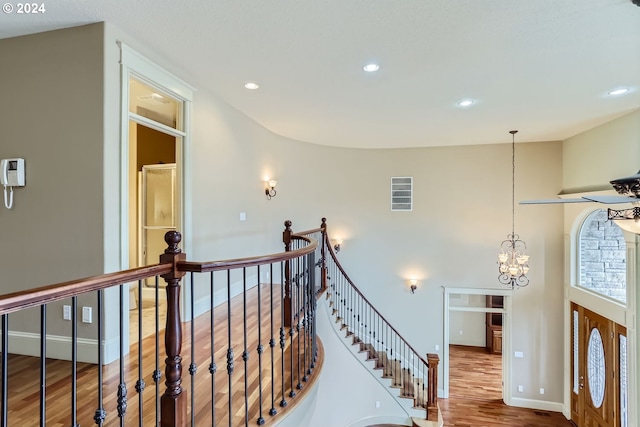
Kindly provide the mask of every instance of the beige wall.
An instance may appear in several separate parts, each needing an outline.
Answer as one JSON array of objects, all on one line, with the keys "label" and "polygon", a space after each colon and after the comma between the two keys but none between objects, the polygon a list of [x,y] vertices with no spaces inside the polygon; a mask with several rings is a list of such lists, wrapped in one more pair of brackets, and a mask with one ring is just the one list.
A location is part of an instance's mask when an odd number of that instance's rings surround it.
[{"label": "beige wall", "polygon": [[[103,69],[102,24],[0,40],[0,91],[3,100],[0,104],[0,157],[24,157],[26,166],[26,187],[15,190],[13,210],[0,209],[0,230],[4,244],[0,246],[0,264],[2,293],[103,273],[103,202],[102,191],[103,169],[103,122],[102,91]],[[67,334],[71,323],[62,321],[60,304],[51,304],[48,313],[48,331],[52,334]],[[16,314],[10,319],[11,330],[38,331],[38,325],[22,320],[26,318]],[[95,324],[79,326],[79,335],[95,337]],[[79,304],[95,306],[95,301],[80,298]],[[32,310],[30,319],[39,315]]]},{"label": "beige wall", "polygon": [[[254,254],[266,249],[278,250],[283,219],[292,219],[297,230],[318,226],[320,216],[327,216],[331,234],[345,239],[339,256],[351,277],[373,303],[421,353],[433,352],[435,344],[443,345],[442,286],[498,288],[496,257],[500,243],[511,230],[511,144],[392,150],[363,150],[326,147],[291,141],[269,133],[237,112],[199,91],[196,96],[194,123],[196,130],[193,150],[194,194],[215,194],[215,197],[200,197],[194,205],[194,257],[204,259]],[[554,206],[545,208],[516,206],[516,229],[529,246],[531,257],[531,285],[514,293],[514,349],[525,353],[525,358],[514,361],[513,384],[525,385],[525,393],[513,396],[557,402],[562,402],[562,379],[563,332],[554,325],[562,323],[562,209]],[[562,146],[559,142],[517,145],[517,200],[552,195],[561,191]],[[414,176],[415,206],[413,212],[391,212],[389,204],[390,176]],[[265,200],[261,178],[266,173],[278,179],[278,195],[270,201]],[[409,294],[405,280],[411,274],[421,278],[416,295]],[[238,212],[247,212],[247,222],[238,221]],[[543,397],[536,393],[541,386],[547,390]],[[508,142],[510,136],[506,133],[501,142]]]},{"label": "beige wall", "polygon": [[640,109],[624,116],[566,140],[563,144],[563,187],[566,192],[586,191],[592,189],[612,189],[608,182],[613,179],[632,175],[640,169]]}]

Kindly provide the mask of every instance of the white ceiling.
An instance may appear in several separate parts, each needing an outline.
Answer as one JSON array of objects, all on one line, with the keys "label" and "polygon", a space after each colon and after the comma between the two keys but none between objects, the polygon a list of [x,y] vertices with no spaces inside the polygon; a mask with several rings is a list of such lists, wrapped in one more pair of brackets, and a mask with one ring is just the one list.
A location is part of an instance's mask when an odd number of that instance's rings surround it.
[{"label": "white ceiling", "polygon": [[[518,128],[517,142],[562,140],[640,107],[640,8],[626,0],[139,0],[60,0],[45,2],[46,12],[35,15],[0,13],[0,38],[101,21],[111,22],[184,71],[183,79],[211,92],[277,134],[307,142],[337,146],[378,148],[432,146],[510,142],[509,130]],[[631,88],[630,94],[617,97],[607,96],[608,91],[621,86]],[[371,61],[380,63],[380,71],[369,75],[361,67]],[[455,103],[466,97],[478,102],[466,110]],[[260,83],[260,90],[248,91],[242,86],[248,81]]]}]

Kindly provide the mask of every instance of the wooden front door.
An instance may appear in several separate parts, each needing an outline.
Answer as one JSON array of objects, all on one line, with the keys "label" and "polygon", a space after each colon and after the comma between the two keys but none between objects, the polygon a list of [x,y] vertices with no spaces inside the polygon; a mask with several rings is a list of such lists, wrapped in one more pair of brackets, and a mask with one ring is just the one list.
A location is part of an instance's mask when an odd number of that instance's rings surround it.
[{"label": "wooden front door", "polygon": [[619,356],[618,331],[620,327],[613,322],[576,304],[572,303],[572,367],[573,379],[571,408],[573,422],[580,427],[620,427],[620,422],[616,414],[619,401]]}]

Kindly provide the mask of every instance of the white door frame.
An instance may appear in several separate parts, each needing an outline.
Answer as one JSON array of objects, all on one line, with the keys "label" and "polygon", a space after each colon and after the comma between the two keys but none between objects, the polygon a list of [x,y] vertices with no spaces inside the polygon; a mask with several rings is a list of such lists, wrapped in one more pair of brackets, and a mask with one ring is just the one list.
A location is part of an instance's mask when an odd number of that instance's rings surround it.
[{"label": "white door frame", "polygon": [[[507,405],[511,405],[511,394],[507,391],[511,390],[511,330],[512,320],[511,316],[512,294],[512,289],[469,288],[443,287],[444,293],[444,307],[443,311],[444,315],[443,327],[444,333],[443,364],[443,388],[441,397],[445,398],[449,398],[449,347],[450,311],[480,312],[485,313],[503,313],[505,318],[503,323],[502,338],[502,390],[503,400]],[[450,298],[451,294],[472,295],[489,295],[504,296],[504,301],[503,308],[471,307],[450,307]]]},{"label": "white door frame", "polygon": [[[182,139],[181,146],[176,153],[176,162],[179,172],[177,178],[179,190],[181,195],[177,208],[179,217],[177,225],[182,235],[181,249],[188,254],[191,252],[192,209],[191,125],[191,105],[195,89],[184,81],[167,71],[122,42],[117,42],[120,47],[121,82],[120,160],[120,269],[129,269],[129,208],[129,120],[134,121],[172,135]],[[167,94],[183,102],[183,130],[177,130],[129,112],[129,83],[131,76],[161,90]],[[105,324],[118,324],[119,320],[118,310],[105,310]],[[115,360],[118,356],[110,346],[105,345],[105,361]],[[181,315],[184,319],[185,305],[185,290],[189,287],[183,286],[181,300]],[[129,299],[123,298],[124,312],[129,311]],[[124,348],[129,349],[129,336],[124,334]],[[128,331],[128,316],[124,316],[124,328]]]}]

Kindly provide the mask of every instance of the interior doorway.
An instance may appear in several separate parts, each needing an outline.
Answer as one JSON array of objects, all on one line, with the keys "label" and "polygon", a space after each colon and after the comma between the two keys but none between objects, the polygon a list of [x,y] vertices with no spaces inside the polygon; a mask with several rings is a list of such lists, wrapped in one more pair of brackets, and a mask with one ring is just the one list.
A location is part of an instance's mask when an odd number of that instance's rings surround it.
[{"label": "interior doorway", "polygon": [[480,398],[493,401],[500,400],[508,404],[510,400],[508,393],[510,382],[510,359],[501,355],[510,353],[510,290],[502,290],[463,288],[445,288],[443,379],[442,397],[472,398],[476,399]]},{"label": "interior doorway", "polygon": [[450,305],[449,328],[450,332],[449,351],[449,397],[463,399],[480,399],[486,401],[502,401],[502,336],[504,320],[504,313],[484,313],[480,311],[464,311],[470,308],[504,308],[504,297],[500,295],[469,295],[451,294],[450,299]]},{"label": "interior doorway", "polygon": [[[182,214],[181,209],[180,172],[181,132],[183,103],[150,84],[131,77],[130,81],[129,150],[129,266],[134,267],[156,264],[160,255],[166,247],[164,236],[167,231],[179,229]],[[158,292],[156,288],[164,288],[164,283],[148,280],[140,284],[129,284],[129,338],[130,344],[155,332],[155,322],[143,320],[156,318],[156,310],[164,317],[165,291]],[[164,325],[164,319],[159,319],[160,325]]]}]

